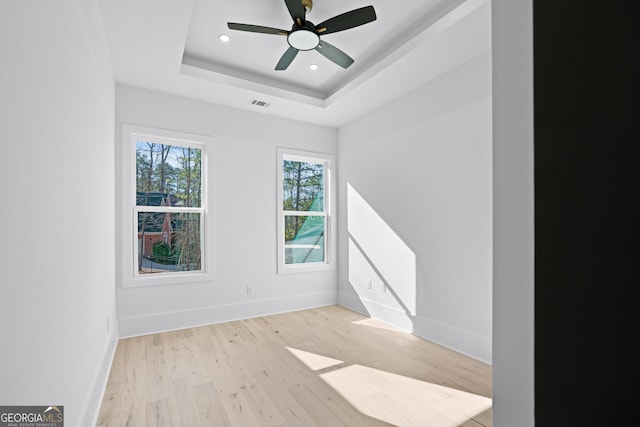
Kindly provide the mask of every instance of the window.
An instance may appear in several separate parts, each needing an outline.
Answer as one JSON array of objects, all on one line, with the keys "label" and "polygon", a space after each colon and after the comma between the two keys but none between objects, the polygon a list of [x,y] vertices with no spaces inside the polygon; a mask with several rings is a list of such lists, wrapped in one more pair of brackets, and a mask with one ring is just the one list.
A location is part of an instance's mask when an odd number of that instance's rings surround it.
[{"label": "window", "polygon": [[129,235],[123,239],[125,257],[123,269],[125,286],[175,283],[198,280],[207,280],[211,278],[210,267],[207,262],[207,250],[210,233],[209,221],[207,217],[207,163],[208,137],[125,125],[123,135],[123,165],[130,165],[127,172],[123,170],[123,187],[124,201],[123,229]]},{"label": "window", "polygon": [[314,271],[335,268],[335,239],[333,235],[335,228],[333,192],[334,183],[331,177],[334,161],[331,155],[284,149],[278,149],[278,210],[278,251],[279,273]]}]

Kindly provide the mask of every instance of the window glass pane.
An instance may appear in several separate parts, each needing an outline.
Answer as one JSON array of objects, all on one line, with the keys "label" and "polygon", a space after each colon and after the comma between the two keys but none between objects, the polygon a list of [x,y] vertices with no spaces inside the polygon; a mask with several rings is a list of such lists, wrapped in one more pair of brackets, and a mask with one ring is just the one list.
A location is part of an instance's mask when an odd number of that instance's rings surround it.
[{"label": "window glass pane", "polygon": [[283,160],[283,209],[286,211],[313,211],[320,212],[324,211],[324,181],[325,167],[323,163],[304,162],[288,160]]},{"label": "window glass pane", "polygon": [[325,216],[299,216],[285,215],[285,222],[284,235],[285,244],[284,248],[285,252],[285,264],[321,263],[325,261]]},{"label": "window glass pane", "polygon": [[202,150],[198,148],[169,145],[141,140],[136,140],[136,204],[146,206],[168,206],[201,207],[202,199],[201,195],[202,191],[201,169]]},{"label": "window glass pane", "polygon": [[201,213],[173,213],[151,212],[139,212],[138,217],[138,270],[140,274],[163,273],[179,271],[201,271],[201,229],[200,225]]}]

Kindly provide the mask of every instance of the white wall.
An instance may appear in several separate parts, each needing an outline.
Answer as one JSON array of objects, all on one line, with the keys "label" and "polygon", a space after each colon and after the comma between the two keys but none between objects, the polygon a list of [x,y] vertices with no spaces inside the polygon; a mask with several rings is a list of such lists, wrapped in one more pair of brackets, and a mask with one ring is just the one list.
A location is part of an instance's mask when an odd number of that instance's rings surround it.
[{"label": "white wall", "polygon": [[94,1],[67,0],[51,2],[0,2],[0,49],[3,65],[0,69],[0,122],[2,199],[0,252],[2,295],[0,304],[0,405],[64,405],[67,426],[87,426],[93,423],[99,406],[115,343],[114,156],[113,152],[114,88],[97,7]]},{"label": "white wall", "polygon": [[[380,109],[340,129],[338,150],[340,205],[340,241],[339,300],[342,304],[359,310],[484,361],[491,362],[492,306],[492,207],[491,54],[487,51]],[[490,31],[488,9],[484,9],[487,22],[482,31]]]},{"label": "white wall", "polygon": [[[130,336],[330,304],[337,300],[337,270],[320,272],[277,275],[276,194],[276,148],[280,146],[336,154],[336,129],[296,122],[132,87],[118,85],[116,100],[117,129],[116,148],[120,159],[120,128],[124,123],[211,136],[215,141],[210,154],[210,171],[214,181],[212,211],[214,217],[215,237],[212,258],[215,264],[215,281],[206,282],[135,288],[118,285],[117,295],[120,336]],[[255,287],[253,295],[247,296],[246,287],[249,283]],[[118,267],[118,278],[122,277],[122,262]],[[119,168],[117,186],[121,186]],[[123,245],[121,236],[116,246]]]}]

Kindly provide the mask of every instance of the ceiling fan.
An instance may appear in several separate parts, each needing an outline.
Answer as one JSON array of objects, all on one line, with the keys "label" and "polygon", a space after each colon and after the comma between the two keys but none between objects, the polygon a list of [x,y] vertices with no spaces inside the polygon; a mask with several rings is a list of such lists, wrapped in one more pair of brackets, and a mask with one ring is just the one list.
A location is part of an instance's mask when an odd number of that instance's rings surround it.
[{"label": "ceiling fan", "polygon": [[316,50],[331,61],[346,69],[354,62],[352,58],[336,47],[319,38],[320,36],[353,28],[373,21],[377,18],[373,6],[367,6],[346,12],[328,19],[317,25],[306,19],[306,13],[312,9],[312,0],[284,0],[286,6],[294,22],[290,31],[276,28],[247,24],[228,22],[228,29],[259,33],[281,35],[286,35],[289,46],[276,65],[275,70],[286,70],[300,51]]}]

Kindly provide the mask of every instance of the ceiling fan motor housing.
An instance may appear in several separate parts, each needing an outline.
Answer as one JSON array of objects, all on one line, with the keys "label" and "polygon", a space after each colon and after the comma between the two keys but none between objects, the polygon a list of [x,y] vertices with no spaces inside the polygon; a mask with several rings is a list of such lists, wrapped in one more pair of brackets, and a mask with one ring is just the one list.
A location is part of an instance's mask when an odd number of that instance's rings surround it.
[{"label": "ceiling fan motor housing", "polygon": [[315,26],[310,21],[306,21],[302,26],[294,24],[291,31],[287,37],[288,44],[293,48],[304,51],[316,49],[320,42],[320,38],[315,30]]}]

